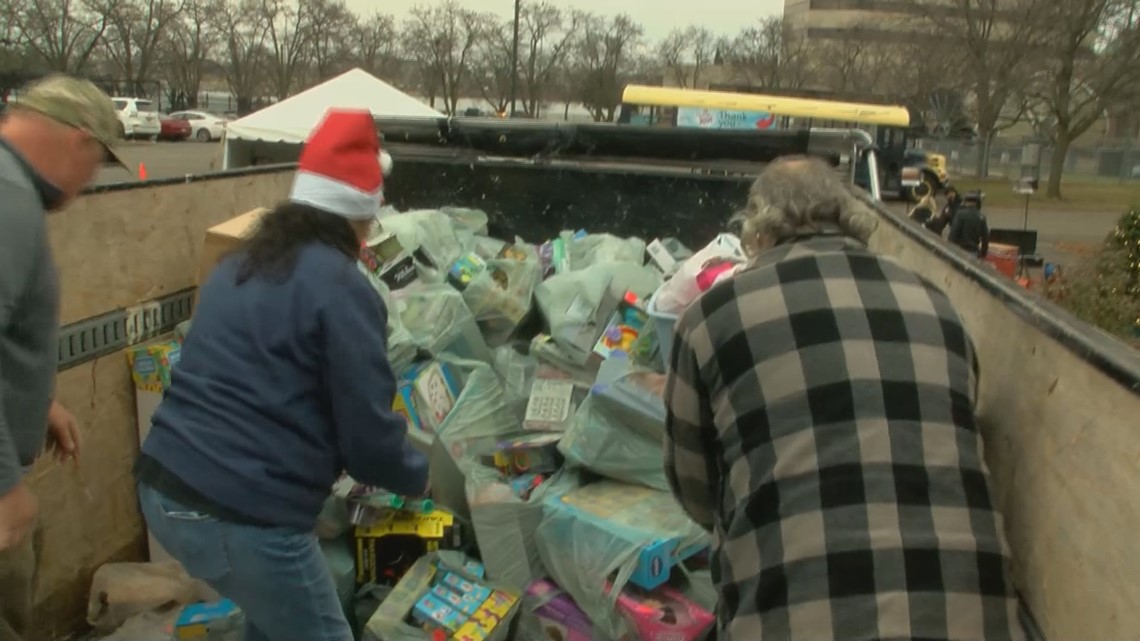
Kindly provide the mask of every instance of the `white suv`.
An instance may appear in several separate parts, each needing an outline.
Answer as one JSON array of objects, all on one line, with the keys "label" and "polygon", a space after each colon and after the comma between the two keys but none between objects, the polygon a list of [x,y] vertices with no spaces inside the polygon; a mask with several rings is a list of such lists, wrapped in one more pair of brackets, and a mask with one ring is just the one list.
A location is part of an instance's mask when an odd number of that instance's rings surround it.
[{"label": "white suv", "polygon": [[126,138],[146,137],[156,139],[161,132],[161,124],[159,116],[150,100],[135,98],[123,98],[117,97],[112,99],[115,108],[120,122],[120,134]]}]

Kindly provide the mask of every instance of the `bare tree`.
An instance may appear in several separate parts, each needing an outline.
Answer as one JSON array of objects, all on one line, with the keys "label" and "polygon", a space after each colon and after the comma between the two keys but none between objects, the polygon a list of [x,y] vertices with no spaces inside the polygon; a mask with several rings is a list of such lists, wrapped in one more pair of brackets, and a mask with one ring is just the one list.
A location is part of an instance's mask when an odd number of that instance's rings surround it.
[{"label": "bare tree", "polygon": [[80,75],[87,69],[108,27],[108,15],[94,12],[89,6],[80,0],[23,0],[19,5],[14,16],[27,49],[49,70]]},{"label": "bare tree", "polygon": [[948,58],[961,70],[960,86],[972,96],[975,123],[983,147],[977,158],[976,172],[979,177],[987,177],[989,150],[998,133],[1019,121],[1024,112],[1017,97],[1025,87],[1024,80],[1029,74],[1028,64],[1042,53],[1041,30],[1037,28],[1039,6],[1055,0],[950,0],[939,4],[921,4],[929,44],[937,45],[946,55],[937,57],[915,53],[911,61],[926,66],[935,58]]},{"label": "bare tree", "polygon": [[217,51],[219,30],[210,22],[222,3],[217,0],[188,0],[178,19],[170,25],[161,41],[158,55],[169,89],[171,104],[182,105],[191,108],[197,107],[198,98],[207,65]]},{"label": "bare tree", "polygon": [[93,9],[104,16],[108,24],[103,36],[104,50],[122,78],[131,85],[130,91],[137,95],[148,95],[147,86],[153,68],[160,54],[160,46],[166,33],[179,18],[187,0],[99,0],[92,3]]},{"label": "bare tree", "polygon": [[264,16],[266,33],[265,41],[267,60],[267,69],[272,92],[280,100],[291,95],[300,69],[308,52],[312,34],[317,28],[310,21],[313,0],[305,0],[295,9],[289,0],[260,0],[261,10]]},{"label": "bare tree", "polygon": [[512,47],[513,43],[513,24],[497,21],[492,17],[486,17],[486,23],[481,29],[482,36],[478,41],[472,67],[471,82],[494,112],[505,113],[510,105],[512,84],[514,72]]},{"label": "bare tree", "polygon": [[671,76],[676,86],[684,88],[700,86],[701,74],[709,66],[713,64],[718,51],[724,48],[724,42],[706,28],[693,26],[682,29],[674,29],[658,46],[658,54],[667,71]]},{"label": "bare tree", "polygon": [[311,56],[317,82],[323,81],[345,70],[351,59],[350,45],[359,25],[359,18],[348,9],[343,0],[307,0],[308,8],[308,27],[311,32]]},{"label": "bare tree", "polygon": [[1105,116],[1110,108],[1134,95],[1140,82],[1140,8],[1135,0],[1069,0],[1065,2],[1042,2],[1038,23],[1049,45],[1040,61],[1046,70],[1036,76],[1029,93],[1036,106],[1029,112],[1039,131],[1047,136],[1052,144],[1047,197],[1061,198],[1061,186],[1066,157],[1073,142]]},{"label": "bare tree", "polygon": [[630,64],[634,61],[643,37],[643,27],[624,14],[609,19],[591,14],[581,14],[578,19],[579,31],[575,49],[575,65],[578,82],[578,98],[596,121],[612,121],[621,100],[623,74],[629,70]]},{"label": "bare tree", "polygon": [[420,67],[425,92],[432,98],[438,92],[445,102],[445,110],[453,115],[456,111],[461,91],[476,53],[476,47],[486,20],[482,15],[464,8],[455,0],[447,0],[433,7],[418,6],[413,8],[406,24],[403,35],[405,50]]},{"label": "bare tree", "polygon": [[728,58],[733,64],[739,78],[749,86],[766,88],[798,90],[804,88],[812,77],[813,65],[810,48],[805,33],[784,22],[783,18],[773,17],[761,21],[759,25],[744,28],[728,47]]},{"label": "bare tree", "polygon": [[218,5],[214,25],[220,41],[222,69],[228,86],[236,101],[238,114],[245,114],[252,110],[253,100],[263,88],[261,68],[265,58],[265,45],[268,31],[267,20],[259,0],[224,0]]},{"label": "bare tree", "polygon": [[867,70],[873,68],[872,59],[879,42],[868,33],[869,26],[858,24],[850,27],[839,37],[828,40],[819,47],[819,72],[825,86],[838,94],[862,93],[871,94],[876,92],[881,88],[873,86],[867,77]]},{"label": "bare tree", "polygon": [[394,18],[390,15],[377,12],[359,21],[350,35],[351,48],[355,52],[357,64],[366,71],[376,76],[390,81],[399,71],[399,36]]},{"label": "bare tree", "polygon": [[537,117],[544,101],[548,98],[547,91],[567,57],[573,44],[576,27],[576,14],[564,11],[557,5],[544,2],[527,2],[522,5],[520,15],[520,41],[519,64],[520,83],[524,110],[528,116]]}]

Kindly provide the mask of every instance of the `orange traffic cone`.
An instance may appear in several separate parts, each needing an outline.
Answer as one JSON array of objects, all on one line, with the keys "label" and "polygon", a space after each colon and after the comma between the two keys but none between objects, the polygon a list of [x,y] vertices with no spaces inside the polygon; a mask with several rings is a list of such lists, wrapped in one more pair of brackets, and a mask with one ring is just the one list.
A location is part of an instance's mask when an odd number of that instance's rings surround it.
[{"label": "orange traffic cone", "polygon": [[146,170],[145,163],[141,162],[140,161],[138,171],[138,175],[140,180],[145,181],[148,179]]}]

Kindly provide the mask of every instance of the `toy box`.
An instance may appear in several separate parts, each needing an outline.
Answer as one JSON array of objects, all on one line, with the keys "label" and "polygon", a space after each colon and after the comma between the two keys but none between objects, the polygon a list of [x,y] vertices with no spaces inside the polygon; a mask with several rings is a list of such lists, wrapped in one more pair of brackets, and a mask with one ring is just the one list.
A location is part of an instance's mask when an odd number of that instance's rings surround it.
[{"label": "toy box", "polygon": [[668,237],[661,239],[656,239],[647,245],[646,253],[648,258],[647,262],[664,277],[668,278],[673,275],[684,261],[692,255],[692,251],[675,238]]},{"label": "toy box", "polygon": [[133,347],[128,350],[128,363],[132,372],[132,378],[138,390],[161,393],[171,384],[171,371],[180,359],[181,344],[176,340],[167,340]]},{"label": "toy box", "polygon": [[536,474],[548,474],[556,472],[562,466],[562,457],[557,448],[561,434],[536,434],[498,443],[493,454],[493,463],[503,474],[516,475],[531,473]]},{"label": "toy box", "polygon": [[432,588],[431,595],[438,599],[452,608],[462,613],[465,617],[473,615],[482,602],[470,596],[465,595],[450,589],[446,585],[437,584]]},{"label": "toy box", "polygon": [[564,432],[577,404],[575,398],[576,387],[573,381],[563,373],[551,367],[540,366],[536,373],[531,388],[524,417],[523,428],[529,431]]},{"label": "toy box", "polygon": [[233,601],[225,598],[217,602],[209,603],[199,603],[185,606],[176,620],[173,629],[173,637],[179,640],[216,638],[223,632],[240,629],[244,622],[243,614]]},{"label": "toy box", "polygon": [[627,291],[620,300],[616,309],[610,317],[603,332],[594,346],[593,352],[603,358],[608,358],[616,352],[629,353],[642,330],[649,321],[643,301],[634,293]]},{"label": "toy box", "polygon": [[[510,633],[510,624],[517,610],[520,595],[515,591],[482,582],[464,571],[468,559],[458,552],[437,552],[419,558],[395,586],[366,624],[362,636],[365,641],[383,641],[395,639],[427,641],[437,639],[453,641],[505,641]],[[435,590],[438,586],[456,593],[460,598],[479,602],[473,613],[464,619],[464,613],[447,606],[463,620],[454,631],[421,620],[424,608],[417,614],[416,608],[426,596],[432,596],[434,601],[430,606],[435,607],[441,602]],[[462,590],[451,589],[457,586]]]},{"label": "toy box", "polygon": [[540,579],[529,584],[525,592],[529,600],[542,604],[534,609],[532,615],[537,621],[537,627],[543,634],[543,639],[561,639],[565,641],[596,641],[593,636],[593,624],[588,617],[577,605],[570,596],[564,593],[549,579]]},{"label": "toy box", "polygon": [[433,433],[443,422],[454,406],[462,389],[458,377],[449,365],[436,361],[427,361],[414,366],[402,377],[394,403],[393,409],[404,416],[410,427],[422,432]]},{"label": "toy box", "polygon": [[450,268],[448,272],[448,281],[455,287],[461,291],[464,290],[471,281],[486,270],[486,262],[477,255],[473,253],[469,253],[459,258]]},{"label": "toy box", "polygon": [[[690,600],[679,591],[668,585],[662,585],[650,593],[628,585],[617,597],[617,605],[620,612],[630,623],[641,641],[697,641],[715,622],[714,615]],[[607,584],[607,591],[613,588]]]},{"label": "toy box", "polygon": [[674,566],[708,547],[708,537],[703,535],[697,543],[689,543],[683,539],[684,533],[695,532],[695,527],[679,508],[671,494],[641,486],[603,480],[545,499],[545,508],[560,516],[574,519],[581,527],[573,527],[575,539],[551,541],[547,543],[570,554],[574,550],[612,550],[626,547],[635,552],[633,557],[634,567],[629,582],[635,586],[651,590],[666,583]]},{"label": "toy box", "polygon": [[390,510],[382,513],[378,519],[370,525],[356,527],[355,532],[357,579],[358,584],[374,583],[391,584],[396,582],[418,557],[434,550],[460,548],[463,542],[462,531],[452,514],[438,509],[429,513],[420,513],[398,510]]},{"label": "toy box", "polygon": [[470,615],[462,613],[437,597],[432,592],[422,596],[413,609],[412,616],[416,621],[424,625],[442,628],[450,633],[454,633],[458,628]]}]

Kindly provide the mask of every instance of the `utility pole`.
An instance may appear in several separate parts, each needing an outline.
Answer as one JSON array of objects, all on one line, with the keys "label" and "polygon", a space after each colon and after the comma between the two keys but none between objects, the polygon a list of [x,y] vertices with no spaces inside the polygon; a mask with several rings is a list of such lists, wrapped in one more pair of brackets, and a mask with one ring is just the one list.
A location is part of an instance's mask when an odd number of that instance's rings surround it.
[{"label": "utility pole", "polygon": [[520,20],[521,0],[515,0],[514,5],[513,37],[512,58],[512,73],[510,93],[511,106],[510,109],[510,115],[513,119],[516,113],[518,69],[519,33]]}]

